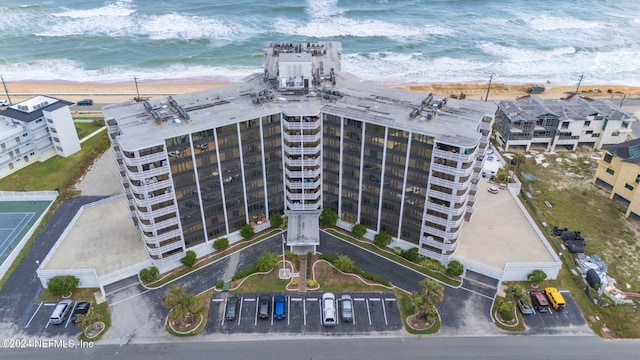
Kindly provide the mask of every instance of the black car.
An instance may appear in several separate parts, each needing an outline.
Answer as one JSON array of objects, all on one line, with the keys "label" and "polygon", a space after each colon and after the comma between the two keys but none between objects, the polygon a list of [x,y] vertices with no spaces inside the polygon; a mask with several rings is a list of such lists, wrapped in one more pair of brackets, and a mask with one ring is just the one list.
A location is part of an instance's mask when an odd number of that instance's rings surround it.
[{"label": "black car", "polygon": [[72,323],[76,323],[78,315],[86,314],[89,310],[91,303],[89,302],[83,301],[85,302],[78,302],[73,312],[71,318]]},{"label": "black car", "polygon": [[225,320],[229,321],[233,321],[236,320],[237,315],[238,311],[239,300],[237,296],[233,295],[233,296],[228,297],[225,311]]},{"label": "black car", "polygon": [[79,100],[77,103],[78,106],[88,106],[93,105],[93,100],[91,99],[81,99],[83,100]]},{"label": "black car", "polygon": [[271,303],[271,299],[268,295],[264,295],[259,298],[259,300],[258,315],[260,319],[269,319],[270,315]]}]

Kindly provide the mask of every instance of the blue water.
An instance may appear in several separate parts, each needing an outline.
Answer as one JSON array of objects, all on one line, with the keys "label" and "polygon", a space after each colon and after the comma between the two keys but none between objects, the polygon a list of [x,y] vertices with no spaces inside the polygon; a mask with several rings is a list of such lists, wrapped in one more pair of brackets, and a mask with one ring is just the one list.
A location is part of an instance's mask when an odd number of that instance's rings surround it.
[{"label": "blue water", "polygon": [[343,71],[349,71],[365,79],[391,83],[450,82],[486,82],[492,73],[496,82],[512,83],[552,81],[557,84],[575,84],[584,73],[584,84],[619,84],[640,85],[640,4],[635,0],[576,0],[572,1],[476,0],[391,0],[384,1],[338,0],[279,1],[275,0],[130,0],[110,1],[88,0],[1,0],[0,5],[0,74],[7,80],[129,81],[134,74],[143,80],[206,77],[235,79],[262,69],[262,45],[268,41],[340,41],[343,45]]}]

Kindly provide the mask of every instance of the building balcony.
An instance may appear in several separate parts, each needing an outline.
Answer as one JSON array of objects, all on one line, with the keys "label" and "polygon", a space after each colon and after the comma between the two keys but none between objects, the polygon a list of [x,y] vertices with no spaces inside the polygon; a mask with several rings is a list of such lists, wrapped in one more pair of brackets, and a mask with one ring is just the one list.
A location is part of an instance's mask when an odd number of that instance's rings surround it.
[{"label": "building balcony", "polygon": [[143,234],[142,235],[143,240],[148,244],[158,244],[164,241],[177,237],[181,237],[182,233],[180,229],[176,229],[160,235],[150,237]]},{"label": "building balcony", "polygon": [[321,182],[309,182],[297,181],[285,180],[285,185],[286,183],[287,188],[294,190],[304,189],[309,190],[319,191],[321,186]]},{"label": "building balcony", "polygon": [[174,200],[174,193],[170,192],[165,194],[154,196],[148,196],[144,199],[140,199],[134,195],[133,200],[134,198],[134,203],[136,206],[140,206],[144,207],[170,200]]},{"label": "building balcony", "polygon": [[314,159],[303,159],[305,160],[300,159],[292,160],[294,159],[285,158],[285,165],[289,166],[290,167],[299,167],[306,166],[313,167],[320,166],[321,160],[321,156],[320,158],[319,156]]},{"label": "building balcony", "polygon": [[321,205],[320,202],[312,204],[308,204],[298,203],[287,200],[286,203],[288,209],[291,210],[319,210]]},{"label": "building balcony", "polygon": [[292,147],[287,145],[283,145],[283,150],[286,154],[293,155],[313,155],[320,156],[321,148],[321,144],[317,144],[319,145],[309,147],[303,146],[296,147]]},{"label": "building balcony", "polygon": [[179,218],[175,217],[153,224],[145,225],[144,223],[140,222],[139,221],[139,226],[142,231],[151,232],[166,228],[170,226],[179,224]]},{"label": "building balcony", "polygon": [[446,251],[455,250],[457,246],[457,241],[453,243],[445,243],[434,239],[429,237],[421,237],[420,241],[419,242],[420,245],[427,245],[441,249]]},{"label": "building balcony", "polygon": [[286,196],[289,200],[294,201],[315,201],[319,200],[321,196],[321,192],[318,190],[317,192],[311,193],[305,193],[301,194],[295,193],[291,193],[287,192]]},{"label": "building balcony", "polygon": [[469,162],[474,160],[477,155],[478,149],[477,147],[472,153],[466,154],[444,150],[438,149],[433,149],[433,157],[443,158],[443,159],[459,161],[464,162]]},{"label": "building balcony", "polygon": [[144,194],[149,192],[158,190],[166,188],[173,188],[173,185],[170,179],[159,181],[154,181],[152,180],[148,181],[143,185],[138,186],[131,182],[131,188],[133,193],[140,194]]},{"label": "building balcony", "polygon": [[[147,252],[151,255],[159,256],[164,253],[183,247],[183,241],[178,241],[174,242],[158,248],[147,247]],[[180,258],[184,255],[180,254]]]},{"label": "building balcony", "polygon": [[123,156],[124,161],[125,165],[130,166],[137,166],[164,160],[167,160],[167,155],[163,152],[158,152],[153,154],[142,156],[138,158],[132,158],[125,156]]},{"label": "building balcony", "polygon": [[302,134],[295,135],[287,133],[283,133],[283,136],[284,140],[290,143],[302,143],[300,142],[314,143],[318,141],[322,138],[322,134],[320,131],[318,134],[312,135],[300,135]]},{"label": "building balcony", "polygon": [[305,178],[310,179],[314,179],[320,176],[322,172],[320,168],[319,168],[315,170],[295,171],[291,171],[291,170],[285,168],[285,174],[290,178],[298,178],[300,179]]},{"label": "building balcony", "polygon": [[170,214],[177,214],[177,208],[174,204],[163,208],[146,212],[141,211],[136,207],[136,216],[140,219],[151,221],[156,218],[162,216]]},{"label": "building balcony", "polygon": [[457,220],[449,220],[438,217],[433,215],[429,215],[425,213],[423,216],[423,222],[429,222],[447,227],[452,228],[456,228],[460,226],[464,220],[462,216],[459,216]]},{"label": "building balcony", "polygon": [[431,189],[427,189],[427,196],[439,199],[453,203],[461,203],[465,201],[467,197],[466,195],[459,196],[451,194],[449,194],[439,191]]},{"label": "building balcony", "polygon": [[458,170],[457,168],[431,162],[430,166],[430,170],[436,171],[452,175],[456,175],[461,174],[461,170]]},{"label": "building balcony", "polygon": [[319,129],[321,125],[321,122],[317,119],[313,121],[291,121],[283,120],[283,124],[285,128],[285,131],[292,130],[298,130],[296,131],[305,130],[312,130]]}]

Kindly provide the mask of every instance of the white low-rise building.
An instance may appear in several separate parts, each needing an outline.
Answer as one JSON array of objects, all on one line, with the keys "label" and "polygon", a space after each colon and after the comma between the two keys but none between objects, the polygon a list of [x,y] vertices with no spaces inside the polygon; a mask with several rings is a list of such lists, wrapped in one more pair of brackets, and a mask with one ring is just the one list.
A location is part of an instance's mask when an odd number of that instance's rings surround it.
[{"label": "white low-rise building", "polygon": [[5,176],[27,165],[34,160],[43,161],[55,155],[66,157],[78,152],[81,148],[79,140],[69,107],[72,103],[67,101],[42,95],[39,95],[11,106],[0,112],[0,177]]}]

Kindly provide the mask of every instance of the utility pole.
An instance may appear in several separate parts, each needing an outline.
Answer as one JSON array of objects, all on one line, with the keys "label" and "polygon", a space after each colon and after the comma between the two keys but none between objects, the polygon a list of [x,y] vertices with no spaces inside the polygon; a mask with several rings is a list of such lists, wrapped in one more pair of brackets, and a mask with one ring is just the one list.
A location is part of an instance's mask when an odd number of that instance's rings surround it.
[{"label": "utility pole", "polygon": [[135,84],[137,97],[134,100],[137,102],[141,101],[140,100],[139,90],[138,87],[137,76],[135,75],[133,75],[134,80]]},{"label": "utility pole", "polygon": [[12,101],[11,101],[7,87],[5,82],[2,76],[0,76],[0,78],[2,82],[5,92],[6,95],[10,105],[12,105]]},{"label": "utility pole", "polygon": [[619,108],[622,109],[623,104],[626,98],[627,95],[626,92],[623,96],[623,97],[620,103]]},{"label": "utility pole", "polygon": [[492,83],[492,79],[494,75],[495,74],[491,74],[488,87],[487,92],[485,98],[485,103],[488,99],[489,93],[490,92],[490,88]]},{"label": "utility pole", "polygon": [[577,86],[575,93],[576,95],[579,94],[579,88],[581,84],[581,82],[583,78],[583,74],[581,74],[578,85]]}]

